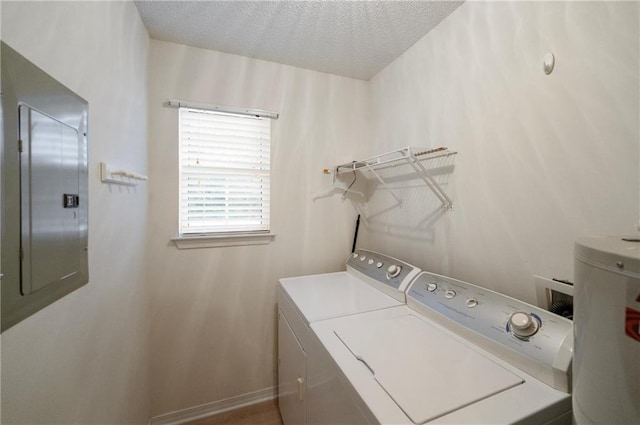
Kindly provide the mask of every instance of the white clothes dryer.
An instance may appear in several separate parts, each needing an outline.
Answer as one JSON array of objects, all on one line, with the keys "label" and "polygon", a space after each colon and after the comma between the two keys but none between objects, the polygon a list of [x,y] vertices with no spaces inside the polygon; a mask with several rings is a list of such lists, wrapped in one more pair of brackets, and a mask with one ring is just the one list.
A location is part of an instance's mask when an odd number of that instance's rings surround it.
[{"label": "white clothes dryer", "polygon": [[422,271],[407,291],[407,305],[313,323],[311,327],[324,349],[315,351],[326,357],[324,374],[327,378],[325,397],[312,400],[316,405],[309,410],[308,423],[319,424],[541,424],[550,425],[571,424],[570,377],[573,341],[573,328],[570,320],[512,298],[468,283]]},{"label": "white clothes dryer", "polygon": [[405,292],[411,281],[421,272],[418,268],[398,259],[371,251],[357,250],[346,260],[346,271],[280,279],[278,290],[278,391],[279,407],[284,425],[302,425],[306,424],[307,410],[325,403],[307,403],[311,399],[325,399],[326,365],[318,363],[326,359],[315,352],[322,348],[310,329],[310,324],[319,321],[366,312],[400,306],[406,303]]}]

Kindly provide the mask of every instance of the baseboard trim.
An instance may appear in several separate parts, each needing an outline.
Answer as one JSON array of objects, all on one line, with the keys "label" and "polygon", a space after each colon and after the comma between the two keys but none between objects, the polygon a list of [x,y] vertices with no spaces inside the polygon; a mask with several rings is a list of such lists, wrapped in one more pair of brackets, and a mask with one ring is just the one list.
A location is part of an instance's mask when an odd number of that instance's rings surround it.
[{"label": "baseboard trim", "polygon": [[185,422],[200,419],[262,402],[274,399],[277,396],[276,387],[270,387],[264,389],[234,397],[229,398],[173,412],[168,413],[153,417],[149,421],[149,425],[178,425]]}]

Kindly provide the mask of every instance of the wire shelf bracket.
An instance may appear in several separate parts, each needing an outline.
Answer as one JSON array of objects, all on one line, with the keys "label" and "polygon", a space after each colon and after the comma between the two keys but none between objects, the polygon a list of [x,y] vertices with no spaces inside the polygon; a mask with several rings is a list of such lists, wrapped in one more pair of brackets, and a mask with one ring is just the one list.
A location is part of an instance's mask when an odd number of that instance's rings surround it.
[{"label": "wire shelf bracket", "polygon": [[421,179],[428,188],[432,191],[442,204],[442,208],[448,210],[452,209],[453,203],[451,199],[439,183],[434,178],[427,168],[421,162],[421,161],[443,157],[448,157],[458,153],[445,147],[441,147],[427,150],[410,147],[407,147],[375,156],[364,160],[338,165],[335,169],[336,176],[344,173],[358,171],[367,171],[373,174],[383,187],[392,195],[399,205],[402,205],[402,201],[376,170],[399,166],[400,165],[408,164]]}]

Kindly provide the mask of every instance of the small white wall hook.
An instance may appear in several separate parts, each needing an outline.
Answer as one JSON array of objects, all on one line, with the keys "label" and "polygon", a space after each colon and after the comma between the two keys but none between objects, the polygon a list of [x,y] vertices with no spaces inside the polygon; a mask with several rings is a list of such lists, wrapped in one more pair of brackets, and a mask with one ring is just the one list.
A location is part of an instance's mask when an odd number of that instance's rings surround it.
[{"label": "small white wall hook", "polygon": [[110,170],[107,164],[101,161],[100,166],[100,171],[101,181],[104,183],[114,184],[128,186],[136,186],[138,183],[138,181],[147,181],[147,176],[137,173],[125,170],[116,170],[114,171]]}]

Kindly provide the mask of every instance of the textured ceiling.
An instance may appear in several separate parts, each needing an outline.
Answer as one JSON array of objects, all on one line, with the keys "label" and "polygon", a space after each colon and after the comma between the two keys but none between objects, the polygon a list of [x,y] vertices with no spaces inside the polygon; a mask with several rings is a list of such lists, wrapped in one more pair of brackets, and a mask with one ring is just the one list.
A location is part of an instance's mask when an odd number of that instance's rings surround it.
[{"label": "textured ceiling", "polygon": [[199,1],[170,1],[136,0],[136,5],[151,38],[276,62],[365,80],[369,79],[400,55],[456,9],[462,1],[295,1],[233,1],[221,0]]}]

